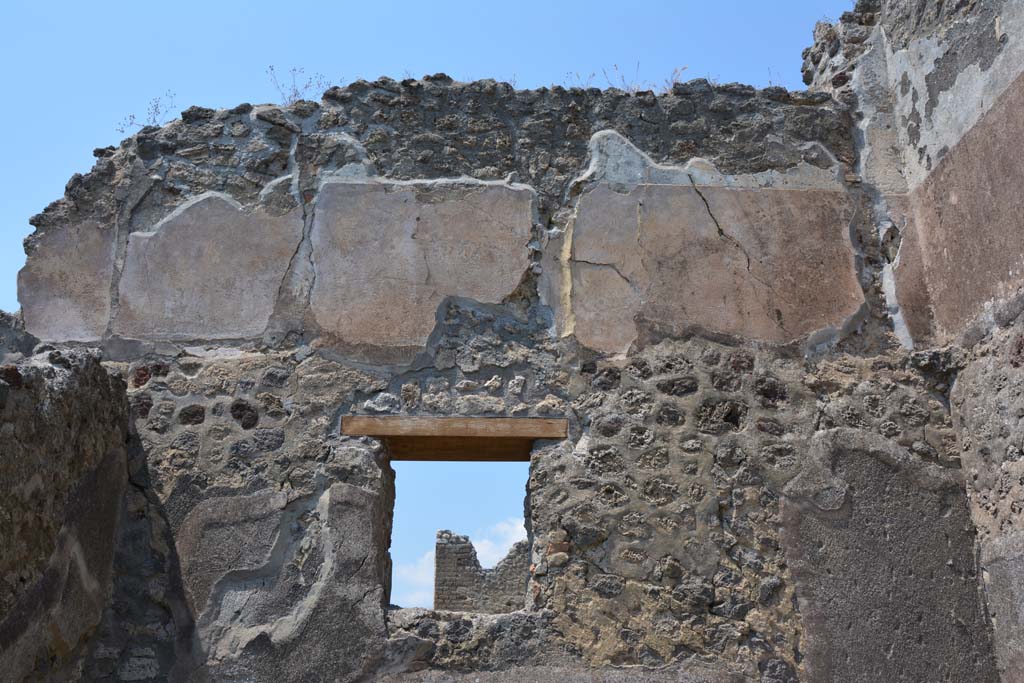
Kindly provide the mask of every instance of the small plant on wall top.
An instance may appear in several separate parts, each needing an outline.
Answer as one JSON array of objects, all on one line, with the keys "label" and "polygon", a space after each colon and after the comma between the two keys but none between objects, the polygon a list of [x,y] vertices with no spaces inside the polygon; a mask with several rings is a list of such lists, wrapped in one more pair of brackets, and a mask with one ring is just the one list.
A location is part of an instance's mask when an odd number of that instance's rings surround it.
[{"label": "small plant on wall top", "polygon": [[293,67],[287,72],[287,76],[279,76],[275,66],[269,65],[266,72],[279,96],[279,103],[283,105],[291,105],[298,101],[312,98],[319,99],[321,93],[331,86],[327,78],[318,72],[307,76],[304,69],[300,67]]},{"label": "small plant on wall top", "polygon": [[118,133],[124,134],[148,126],[159,126],[169,122],[168,115],[175,107],[174,99],[176,94],[169,90],[162,95],[151,99],[144,115],[140,116],[133,113],[126,116],[115,127]]}]

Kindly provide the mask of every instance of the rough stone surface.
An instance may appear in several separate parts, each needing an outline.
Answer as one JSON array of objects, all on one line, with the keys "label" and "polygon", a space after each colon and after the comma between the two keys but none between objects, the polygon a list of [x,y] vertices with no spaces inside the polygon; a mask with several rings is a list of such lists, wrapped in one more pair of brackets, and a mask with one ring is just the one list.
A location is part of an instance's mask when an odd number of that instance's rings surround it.
[{"label": "rough stone surface", "polygon": [[84,351],[63,352],[54,350],[0,368],[0,479],[5,493],[0,501],[0,627],[0,681],[77,679],[81,663],[110,595],[118,519],[127,479],[126,447],[128,411],[122,383],[106,374],[95,355]]},{"label": "rough stone surface", "polygon": [[10,314],[0,311],[0,362],[11,362],[22,359],[30,354],[39,341],[25,331],[23,321],[20,316]]},{"label": "rough stone surface", "polygon": [[1018,683],[1024,680],[1024,525],[1024,464],[1019,417],[1021,406],[1021,388],[1024,384],[1024,338],[1019,320],[1013,327],[997,333],[991,341],[975,350],[958,376],[951,396],[961,435],[960,445],[967,480],[971,513],[978,530],[979,567],[990,616],[995,627],[995,647],[1003,681]]}]

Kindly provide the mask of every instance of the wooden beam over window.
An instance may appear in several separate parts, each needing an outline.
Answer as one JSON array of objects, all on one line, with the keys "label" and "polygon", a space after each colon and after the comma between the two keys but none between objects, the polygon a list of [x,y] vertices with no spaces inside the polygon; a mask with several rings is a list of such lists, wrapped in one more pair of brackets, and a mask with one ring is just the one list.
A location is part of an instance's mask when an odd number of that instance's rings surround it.
[{"label": "wooden beam over window", "polygon": [[370,436],[383,439],[392,460],[447,461],[529,461],[534,439],[562,439],[567,437],[568,420],[559,418],[480,418],[446,417],[370,416],[344,416],[342,420],[342,434],[354,436]]}]

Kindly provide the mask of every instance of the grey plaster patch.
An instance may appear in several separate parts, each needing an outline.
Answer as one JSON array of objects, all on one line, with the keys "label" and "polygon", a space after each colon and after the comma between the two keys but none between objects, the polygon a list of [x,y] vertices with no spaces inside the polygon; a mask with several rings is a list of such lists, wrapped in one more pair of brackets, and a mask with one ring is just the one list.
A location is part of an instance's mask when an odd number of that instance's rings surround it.
[{"label": "grey plaster patch", "polygon": [[110,288],[114,259],[114,229],[88,220],[50,229],[37,236],[34,252],[18,275],[18,292],[27,331],[43,340],[61,342],[72,341],[91,342],[101,338],[106,328],[110,313]]},{"label": "grey plaster patch", "polygon": [[[844,429],[818,433],[811,447],[817,462],[786,486],[783,507],[783,542],[797,582],[797,593],[807,636],[802,646],[808,680],[851,681],[873,680],[918,681],[925,669],[934,680],[997,681],[989,627],[978,597],[972,530],[959,472],[921,461],[878,435]],[[922,527],[921,519],[932,520]]]},{"label": "grey plaster patch", "polygon": [[311,295],[310,309],[322,331],[350,345],[417,348],[424,345],[435,325],[436,310],[444,298],[458,295],[484,303],[498,303],[514,291],[530,265],[528,245],[532,235],[535,194],[525,186],[475,181],[468,179],[404,183],[380,181],[364,183],[332,178],[324,181],[317,196],[311,240],[315,277]]},{"label": "grey plaster patch", "polygon": [[[927,34],[909,41],[905,48],[889,52],[888,61],[890,83],[907,82],[906,94],[895,96],[895,116],[909,120],[916,110],[928,109],[919,129],[920,138],[905,154],[906,175],[911,189],[919,185],[939,161],[939,150],[952,148],[982,117],[1024,68],[1024,5],[1018,2],[1007,2],[1001,5],[998,21],[990,16],[988,22],[978,22],[987,29],[973,33],[953,31],[947,34]],[[941,67],[945,70],[939,82],[936,70]],[[986,53],[985,44],[996,55]],[[965,58],[956,57],[963,52]]]},{"label": "grey plaster patch", "polygon": [[259,208],[247,211],[226,195],[210,192],[189,201],[147,232],[131,234],[120,284],[120,307],[112,328],[113,333],[128,338],[174,340],[251,338],[262,334],[270,318],[282,279],[302,235],[302,219],[296,208],[277,217]]}]

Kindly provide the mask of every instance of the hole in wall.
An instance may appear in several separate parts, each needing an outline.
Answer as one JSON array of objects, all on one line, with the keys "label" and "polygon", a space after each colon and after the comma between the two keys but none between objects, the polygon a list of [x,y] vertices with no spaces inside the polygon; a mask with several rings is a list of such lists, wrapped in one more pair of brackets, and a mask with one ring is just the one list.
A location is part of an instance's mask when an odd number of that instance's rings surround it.
[{"label": "hole in wall", "polygon": [[[525,606],[529,563],[527,482],[530,462],[481,462],[393,461],[391,465],[395,474],[395,498],[390,551],[392,564],[391,603],[393,607],[435,608],[435,566],[438,558],[439,531],[446,530],[453,534],[440,539],[445,578],[440,589],[444,593],[436,608],[480,612],[512,612]],[[482,569],[491,571],[501,562],[500,577],[492,571],[481,591],[478,577],[471,577],[472,561],[460,536],[468,536]],[[477,600],[472,608],[468,603],[475,592]]]}]

